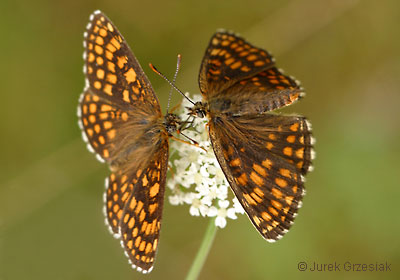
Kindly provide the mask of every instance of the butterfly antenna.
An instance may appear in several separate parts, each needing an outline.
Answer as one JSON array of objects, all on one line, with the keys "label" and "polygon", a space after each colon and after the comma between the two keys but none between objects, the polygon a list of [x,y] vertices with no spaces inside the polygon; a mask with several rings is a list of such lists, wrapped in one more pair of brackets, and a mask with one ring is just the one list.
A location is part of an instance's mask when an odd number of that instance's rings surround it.
[{"label": "butterfly antenna", "polygon": [[[177,59],[176,71],[175,72],[172,83],[175,84],[178,72],[179,72],[181,60],[181,56],[182,55],[178,54]],[[170,103],[173,89],[172,85],[169,92],[169,95],[167,107],[167,114],[169,111]]]},{"label": "butterfly antenna", "polygon": [[[150,68],[161,77],[171,85],[171,87],[181,94],[184,97],[192,104],[194,105],[195,103],[186,96],[181,90],[176,87],[174,83],[176,78],[177,73],[179,69],[181,59],[181,55],[178,55],[177,64],[177,69],[174,78],[174,82],[172,82],[163,74],[156,68],[153,64],[149,63]],[[169,102],[168,104],[168,109],[169,107]]]}]

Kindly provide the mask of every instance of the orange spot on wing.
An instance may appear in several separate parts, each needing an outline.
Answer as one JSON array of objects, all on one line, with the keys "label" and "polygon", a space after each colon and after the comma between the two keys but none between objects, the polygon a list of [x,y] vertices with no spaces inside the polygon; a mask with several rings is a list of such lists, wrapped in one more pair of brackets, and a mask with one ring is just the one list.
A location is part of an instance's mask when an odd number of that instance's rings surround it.
[{"label": "orange spot on wing", "polygon": [[109,51],[113,52],[113,53],[117,50],[115,46],[110,43],[108,43],[106,47]]},{"label": "orange spot on wing", "polygon": [[146,214],[144,210],[145,209],[142,209],[139,215],[139,221],[142,222],[143,222],[146,216]]},{"label": "orange spot on wing", "polygon": [[252,205],[257,205],[258,203],[248,194],[244,193],[243,196],[248,203]]},{"label": "orange spot on wing", "polygon": [[103,156],[104,158],[108,158],[109,156],[109,151],[106,149],[104,149],[103,152]]},{"label": "orange spot on wing", "polygon": [[[104,128],[107,129],[111,128],[112,127],[112,123],[109,121],[105,121],[103,124]],[[106,114],[105,112],[106,116],[108,116],[107,112]]]},{"label": "orange spot on wing", "polygon": [[97,36],[95,40],[95,42],[99,45],[103,45],[104,43],[104,39],[102,37],[98,36]]},{"label": "orange spot on wing", "polygon": [[295,135],[290,135],[286,138],[287,142],[291,143],[294,143],[296,138]]},{"label": "orange spot on wing", "polygon": [[257,164],[253,164],[253,166],[252,166],[255,171],[263,177],[266,177],[267,175],[267,173],[265,169],[259,165]]},{"label": "orange spot on wing", "polygon": [[231,69],[235,69],[239,68],[242,64],[242,62],[240,61],[238,61],[236,62],[231,65],[230,66]]},{"label": "orange spot on wing", "polygon": [[135,207],[136,207],[137,203],[136,199],[133,197],[132,198],[129,206],[132,211]]},{"label": "orange spot on wing", "polygon": [[264,200],[255,193],[253,191],[251,194],[250,192],[250,196],[258,203],[260,203]]},{"label": "orange spot on wing", "polygon": [[108,30],[111,30],[109,31],[114,32],[114,29],[112,25],[108,22],[107,25]]},{"label": "orange spot on wing", "polygon": [[[146,245],[146,241],[142,241],[139,247],[139,251],[144,251]],[[145,256],[142,256],[142,259],[144,257],[145,259]]]},{"label": "orange spot on wing", "polygon": [[130,102],[129,95],[129,94],[128,90],[124,90],[123,93],[123,100],[128,103]]},{"label": "orange spot on wing", "polygon": [[289,178],[292,176],[290,176],[291,174],[290,170],[282,168],[280,168],[279,171],[281,175]]},{"label": "orange spot on wing", "polygon": [[277,210],[280,210],[282,208],[282,204],[275,200],[272,200],[271,203]]},{"label": "orange spot on wing", "polygon": [[99,55],[101,55],[103,52],[103,48],[98,45],[97,44],[94,48],[95,52]]},{"label": "orange spot on wing", "polygon": [[148,242],[145,250],[145,253],[148,254],[152,251],[152,247],[153,247],[149,241],[149,244]]},{"label": "orange spot on wing", "polygon": [[159,192],[159,187],[160,187],[159,183],[155,183],[150,189],[150,197],[152,197],[156,196]]},{"label": "orange spot on wing", "polygon": [[142,179],[142,186],[146,187],[148,183],[148,180],[146,175],[144,175]]},{"label": "orange spot on wing", "polygon": [[232,63],[236,60],[234,58],[230,58],[228,59],[227,59],[223,62],[227,65],[233,64]]},{"label": "orange spot on wing", "polygon": [[284,198],[286,199],[285,200],[288,205],[291,205],[294,198],[293,196],[288,196]]},{"label": "orange spot on wing", "polygon": [[112,96],[113,96],[112,89],[112,88],[111,84],[106,83],[103,90],[107,95]]},{"label": "orange spot on wing", "polygon": [[153,214],[157,208],[158,207],[158,203],[154,203],[154,204],[149,205],[149,214]]},{"label": "orange spot on wing", "polygon": [[276,197],[278,199],[282,198],[282,192],[276,188],[272,188],[271,192],[275,198]]},{"label": "orange spot on wing", "polygon": [[117,50],[121,48],[119,47],[121,47],[119,41],[118,43],[118,39],[117,41],[114,37],[110,40],[110,43],[114,45]]},{"label": "orange spot on wing", "polygon": [[271,207],[268,207],[268,211],[275,216],[278,216],[279,213],[278,212],[275,208]]},{"label": "orange spot on wing", "polygon": [[103,36],[101,37],[106,37],[107,35],[107,31],[103,28],[102,27],[99,31],[99,35]]},{"label": "orange spot on wing", "polygon": [[111,83],[112,84],[116,84],[117,80],[117,76],[113,74],[109,73],[107,76],[107,81]]},{"label": "orange spot on wing", "polygon": [[270,169],[272,165],[272,162],[268,159],[267,159],[262,162],[262,166],[267,167],[265,168]]},{"label": "orange spot on wing", "polygon": [[93,53],[91,51],[88,55],[88,62],[92,63],[95,59],[95,57]]},{"label": "orange spot on wing", "polygon": [[294,123],[294,124],[290,126],[290,130],[295,132],[298,131],[299,125],[299,123]]},{"label": "orange spot on wing", "polygon": [[101,82],[97,81],[95,81],[94,84],[93,84],[96,89],[101,89],[102,85]]},{"label": "orange spot on wing", "polygon": [[287,156],[292,156],[293,151],[291,147],[286,147],[283,149],[283,153]]},{"label": "orange spot on wing", "polygon": [[276,140],[277,139],[276,134],[270,133],[268,136],[268,138],[272,140]]},{"label": "orange spot on wing", "polygon": [[137,216],[142,209],[143,205],[144,205],[142,201],[138,201],[137,205],[135,209],[135,213]]},{"label": "orange spot on wing", "polygon": [[141,242],[141,236],[138,236],[135,241],[135,247],[139,247],[139,246]]},{"label": "orange spot on wing", "polygon": [[261,213],[261,217],[266,221],[270,221],[272,219],[271,215],[270,215],[266,212],[265,211]]},{"label": "orange spot on wing", "polygon": [[116,130],[114,129],[110,130],[107,132],[107,134],[108,138],[111,139],[115,138],[116,134]]},{"label": "orange spot on wing", "polygon": [[260,188],[256,187],[254,189],[253,187],[253,192],[257,194],[259,197],[263,197],[264,195],[264,193]]},{"label": "orange spot on wing", "polygon": [[304,148],[301,148],[297,150],[296,149],[295,153],[298,158],[303,158],[304,154]]},{"label": "orange spot on wing", "polygon": [[241,176],[240,176],[236,179],[239,184],[243,186],[246,185],[247,185],[248,179],[246,174],[244,173],[242,173]]},{"label": "orange spot on wing", "polygon": [[112,61],[113,57],[113,53],[111,51],[107,50],[106,49],[105,54],[106,58],[111,61]]},{"label": "orange spot on wing", "polygon": [[288,183],[287,182],[286,180],[279,178],[275,178],[275,182],[278,186],[282,187],[286,187]]},{"label": "orange spot on wing", "polygon": [[261,186],[264,184],[264,180],[256,173],[255,172],[251,172],[250,177],[250,178],[256,185]]},{"label": "orange spot on wing", "polygon": [[132,82],[136,81],[136,76],[137,78],[136,72],[132,69],[134,68],[131,68],[124,74],[128,83],[132,83]]},{"label": "orange spot on wing", "polygon": [[266,144],[266,148],[269,150],[271,150],[274,146],[271,142],[267,142]]},{"label": "orange spot on wing", "polygon": [[132,229],[135,223],[135,220],[133,216],[129,221],[128,226],[131,230]]},{"label": "orange spot on wing", "polygon": [[127,60],[126,56],[119,56],[121,57],[117,57],[117,63],[118,67],[122,69],[127,62]]}]

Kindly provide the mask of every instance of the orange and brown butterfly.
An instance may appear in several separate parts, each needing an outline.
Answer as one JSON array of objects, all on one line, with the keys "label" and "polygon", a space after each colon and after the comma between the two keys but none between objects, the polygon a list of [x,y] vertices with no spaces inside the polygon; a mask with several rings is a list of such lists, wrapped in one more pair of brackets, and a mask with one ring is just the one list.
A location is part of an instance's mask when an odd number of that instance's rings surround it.
[{"label": "orange and brown butterfly", "polygon": [[239,36],[227,31],[218,31],[211,39],[200,67],[199,84],[203,98],[203,102],[197,102],[190,110],[190,115],[208,118],[208,130],[213,150],[231,188],[259,233],[268,241],[273,242],[279,239],[288,231],[302,203],[302,198],[305,193],[303,176],[312,169],[311,162],[314,156],[310,123],[303,116],[287,116],[268,112],[286,106],[302,97],[304,93],[298,82],[282,73],[275,65],[273,57],[266,51],[252,45]]},{"label": "orange and brown butterfly", "polygon": [[86,79],[86,86],[79,100],[78,112],[79,122],[84,140],[88,143],[89,150],[95,153],[97,158],[109,165],[111,173],[106,180],[106,191],[104,195],[106,222],[115,238],[119,238],[132,266],[143,273],[150,272],[153,266],[159,240],[167,169],[170,133],[174,132],[180,123],[178,117],[173,114],[162,115],[159,102],[149,81],[128,45],[113,23],[101,11],[95,11],[90,17],[84,37],[84,72]]}]

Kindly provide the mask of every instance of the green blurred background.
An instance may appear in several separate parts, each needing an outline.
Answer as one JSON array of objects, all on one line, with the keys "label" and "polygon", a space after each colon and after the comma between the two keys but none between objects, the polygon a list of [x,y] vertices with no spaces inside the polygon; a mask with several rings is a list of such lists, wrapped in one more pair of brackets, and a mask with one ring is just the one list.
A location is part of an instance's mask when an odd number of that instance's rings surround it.
[{"label": "green blurred background", "polygon": [[[306,98],[283,111],[304,114],[311,120],[317,141],[315,171],[307,176],[307,195],[294,227],[281,241],[270,245],[262,239],[245,216],[229,221],[227,227],[219,232],[199,279],[338,279],[399,279],[400,249],[399,197],[400,149],[399,87],[400,83],[400,5],[397,0],[333,1],[308,0],[296,1],[217,1],[213,0],[191,1],[19,1],[3,0],[0,4],[1,58],[0,77],[1,111],[0,243],[0,279],[182,279],[187,272],[200,244],[207,223],[206,219],[189,216],[187,206],[174,207],[166,203],[159,251],[153,272],[147,277],[130,268],[120,246],[104,226],[102,210],[103,181],[108,172],[86,149],[77,126],[76,109],[79,95],[84,87],[82,35],[91,13],[96,9],[104,11],[122,32],[153,84],[165,110],[169,87],[146,66],[151,61],[169,77],[174,72],[176,55],[181,52],[183,61],[177,84],[182,90],[198,93],[197,78],[199,65],[210,37],[217,28],[227,28],[240,33],[251,42],[270,51],[276,56],[278,66],[301,81],[307,92]],[[300,272],[297,267],[299,261],[323,263],[391,263],[391,272]],[[175,93],[173,103],[179,100]]]}]

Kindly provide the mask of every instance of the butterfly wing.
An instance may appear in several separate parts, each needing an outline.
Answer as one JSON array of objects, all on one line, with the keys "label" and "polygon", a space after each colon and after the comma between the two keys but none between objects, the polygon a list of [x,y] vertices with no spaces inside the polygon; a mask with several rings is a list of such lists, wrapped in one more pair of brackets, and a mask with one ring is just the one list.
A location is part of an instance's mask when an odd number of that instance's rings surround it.
[{"label": "butterfly wing", "polygon": [[292,103],[304,95],[302,90],[297,81],[290,77],[283,74],[282,71],[274,67],[274,58],[266,51],[254,46],[247,42],[242,38],[232,33],[225,31],[219,31],[211,39],[200,68],[199,81],[200,89],[203,95],[204,99],[212,105],[215,104],[219,105],[222,101],[230,100],[229,109],[231,114],[244,114],[261,113],[282,107]]},{"label": "butterfly wing", "polygon": [[[78,114],[84,139],[87,140],[89,149],[95,152],[99,159],[108,163],[112,172],[106,181],[105,206],[106,221],[115,237],[120,238],[127,255],[138,270],[145,272],[149,270],[153,262],[158,239],[159,226],[148,229],[143,225],[149,221],[160,221],[161,219],[168,153],[168,135],[161,121],[162,116],[159,102],[150,83],[134,55],[118,30],[106,16],[99,11],[91,15],[84,41],[85,51],[84,55],[85,63],[84,70],[86,77],[86,87],[80,99]],[[147,242],[143,252],[140,246],[134,253],[131,242],[138,242],[139,237]],[[135,225],[145,232],[134,235],[130,228],[131,220],[135,221]],[[126,205],[133,205],[133,201],[137,201],[144,211],[138,211],[137,207],[132,209]],[[155,194],[155,186],[160,190]],[[147,214],[142,220],[142,212]],[[152,244],[152,252],[148,247]],[[144,251],[146,259],[142,258]],[[129,216],[128,222],[124,219]]]},{"label": "butterfly wing", "polygon": [[87,80],[87,86],[91,92],[123,108],[131,108],[130,105],[139,106],[145,106],[153,110],[152,114],[161,116],[161,111],[158,100],[150,83],[138,61],[121,34],[112,22],[100,11],[96,11],[90,17],[90,21],[87,26],[87,29],[84,35],[84,45],[85,49],[84,56],[85,63],[84,70]]},{"label": "butterfly wing", "polygon": [[252,76],[261,71],[269,68],[273,66],[273,57],[267,52],[259,48],[253,46],[237,35],[227,31],[217,31],[212,37],[207,48],[201,64],[199,76],[199,84],[201,92],[210,98],[215,94],[219,93],[242,79]]},{"label": "butterfly wing", "polygon": [[135,179],[131,180],[132,192],[128,200],[123,209],[122,216],[119,223],[121,236],[121,243],[133,267],[142,272],[150,272],[153,266],[160,234],[162,213],[166,179],[168,155],[168,135],[159,144],[160,148],[154,154],[146,168],[138,170]]},{"label": "butterfly wing", "polygon": [[305,118],[300,117],[265,114],[266,115],[236,117],[222,116],[212,118],[209,123],[209,132],[212,145],[218,161],[233,191],[252,222],[262,236],[269,241],[273,242],[280,238],[288,231],[301,204],[304,188],[302,175],[306,174],[311,164],[312,152],[312,139],[309,127]]}]

